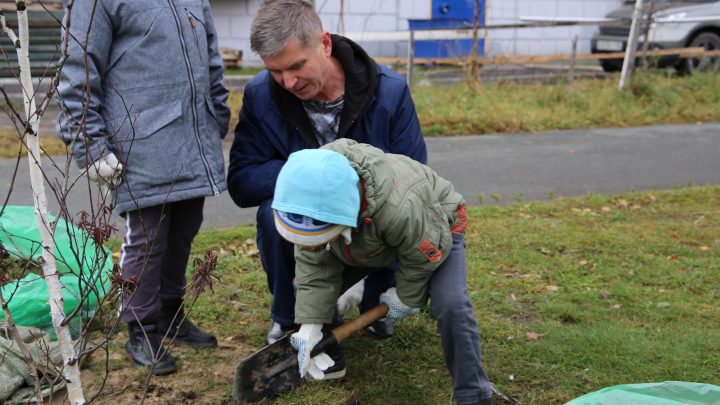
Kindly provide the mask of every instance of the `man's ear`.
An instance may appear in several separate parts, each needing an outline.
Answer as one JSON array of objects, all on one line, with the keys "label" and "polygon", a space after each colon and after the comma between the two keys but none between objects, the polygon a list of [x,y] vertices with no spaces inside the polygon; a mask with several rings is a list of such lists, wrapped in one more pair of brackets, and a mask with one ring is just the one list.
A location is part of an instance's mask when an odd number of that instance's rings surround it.
[{"label": "man's ear", "polygon": [[329,31],[324,31],[321,35],[321,42],[323,46],[325,56],[329,57],[332,53],[332,42]]}]

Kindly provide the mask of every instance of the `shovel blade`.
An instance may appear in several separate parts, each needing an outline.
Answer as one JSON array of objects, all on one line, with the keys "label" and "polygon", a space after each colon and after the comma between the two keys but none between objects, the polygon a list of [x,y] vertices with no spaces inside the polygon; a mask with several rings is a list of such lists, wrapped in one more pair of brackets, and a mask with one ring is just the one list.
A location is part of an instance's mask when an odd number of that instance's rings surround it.
[{"label": "shovel blade", "polygon": [[237,404],[255,403],[263,399],[271,399],[288,392],[301,385],[302,381],[298,371],[297,355],[294,351],[290,342],[290,335],[286,336],[269,345],[240,362],[236,368],[235,379],[233,387],[233,399]]}]

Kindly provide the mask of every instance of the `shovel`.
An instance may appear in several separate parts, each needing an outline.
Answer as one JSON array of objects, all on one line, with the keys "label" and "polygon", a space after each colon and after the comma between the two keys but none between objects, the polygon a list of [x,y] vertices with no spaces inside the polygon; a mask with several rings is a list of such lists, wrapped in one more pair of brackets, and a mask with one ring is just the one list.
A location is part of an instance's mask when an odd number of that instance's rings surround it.
[{"label": "shovel", "polygon": [[[264,399],[271,399],[288,392],[301,385],[303,381],[299,374],[297,355],[290,342],[289,334],[251,355],[239,363],[236,370],[232,396],[236,404],[254,403]],[[389,309],[386,304],[380,304],[351,321],[333,329],[330,334],[316,345],[311,353],[312,357],[345,340],[354,333],[361,330],[387,314]]]}]

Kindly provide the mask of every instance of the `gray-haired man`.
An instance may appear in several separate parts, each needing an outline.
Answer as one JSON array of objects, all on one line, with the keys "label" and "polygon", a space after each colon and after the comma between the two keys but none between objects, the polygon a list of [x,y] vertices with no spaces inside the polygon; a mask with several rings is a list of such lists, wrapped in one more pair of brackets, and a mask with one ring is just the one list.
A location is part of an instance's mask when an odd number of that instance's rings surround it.
[{"label": "gray-haired man", "polygon": [[[267,341],[272,342],[294,327],[294,310],[295,294],[293,282],[295,264],[292,245],[279,236],[275,228],[271,207],[276,179],[280,170],[291,153],[302,149],[317,148],[338,138],[347,138],[372,145],[388,152],[405,155],[422,163],[426,163],[427,155],[414,105],[404,79],[386,67],[377,65],[360,46],[346,38],[324,31],[319,17],[310,2],[299,0],[264,0],[258,11],[251,28],[251,47],[261,57],[267,69],[252,79],[245,88],[243,104],[230,155],[228,186],[231,197],[240,207],[259,206],[257,217],[257,238],[263,266],[267,274],[269,288],[273,295],[271,328]],[[377,304],[379,295],[394,282],[391,271],[375,272],[366,281],[366,293],[360,309],[367,309]],[[367,332],[384,337],[393,333],[388,320],[375,325]]]}]

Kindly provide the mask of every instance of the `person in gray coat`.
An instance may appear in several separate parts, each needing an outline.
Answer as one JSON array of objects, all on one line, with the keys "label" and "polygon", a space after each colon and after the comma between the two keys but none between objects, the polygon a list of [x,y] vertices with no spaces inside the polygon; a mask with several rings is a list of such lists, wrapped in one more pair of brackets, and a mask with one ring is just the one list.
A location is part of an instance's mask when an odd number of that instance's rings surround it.
[{"label": "person in gray coat", "polygon": [[221,139],[226,134],[230,113],[227,103],[228,91],[224,85],[222,60],[208,0],[75,0],[71,11],[69,56],[62,68],[57,96],[61,111],[57,124],[58,135],[69,145],[74,159],[90,178],[113,192],[114,208],[125,220],[126,231],[121,250],[120,266],[124,279],[138,279],[136,291],[123,293],[120,317],[128,325],[129,337],[125,350],[136,365],[150,368],[154,374],[169,374],[177,370],[174,358],[162,348],[162,336],[176,336],[175,342],[200,347],[211,347],[217,344],[216,338],[185,319],[183,294],[186,283],[185,273],[192,241],[201,226],[204,197],[221,194],[226,188]]}]

